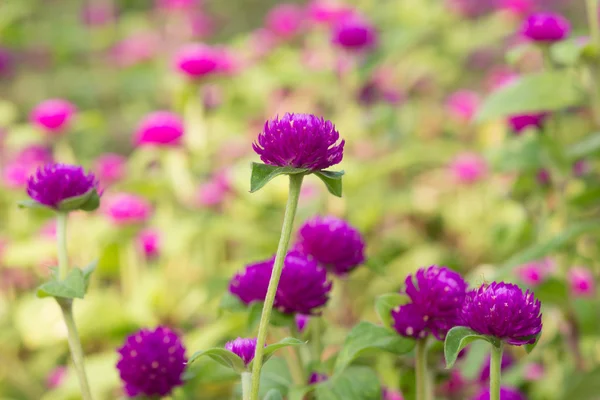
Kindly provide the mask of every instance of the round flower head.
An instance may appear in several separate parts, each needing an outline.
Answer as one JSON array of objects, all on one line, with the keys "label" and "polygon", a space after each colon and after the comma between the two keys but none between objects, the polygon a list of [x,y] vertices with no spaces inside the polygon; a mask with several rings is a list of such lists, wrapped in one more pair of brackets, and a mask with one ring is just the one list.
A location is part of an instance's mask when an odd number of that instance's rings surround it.
[{"label": "round flower head", "polygon": [[83,206],[92,197],[84,198],[86,194],[91,194],[98,189],[98,183],[94,175],[91,173],[86,174],[83,168],[80,166],[64,164],[48,164],[37,169],[36,173],[30,176],[27,183],[27,193],[32,199],[41,204],[54,209],[59,210],[68,211],[63,209],[66,200],[72,200],[77,197],[81,197],[81,204],[68,206],[71,209],[78,209]]},{"label": "round flower head", "polygon": [[[482,383],[487,383],[490,377],[491,361],[491,357],[492,356],[488,355],[482,368],[480,372],[479,381]],[[514,360],[512,356],[507,352],[503,352],[501,363],[501,370],[503,371],[508,368],[510,368],[514,364]]]},{"label": "round flower head", "polygon": [[427,268],[420,269],[413,275],[409,275],[405,281],[405,293],[411,299],[411,303],[396,308],[391,312],[394,322],[394,327],[399,334],[410,337],[419,338],[424,338],[430,333],[441,341],[449,330],[460,322],[460,308],[464,300],[467,284],[458,273],[444,267],[432,266]]},{"label": "round flower head", "polygon": [[382,388],[382,400],[404,400],[404,399],[403,395],[399,392],[388,388]]},{"label": "round flower head", "polygon": [[357,15],[352,15],[340,19],[333,28],[331,42],[337,46],[352,51],[357,51],[370,49],[376,44],[377,38],[377,34],[374,27],[363,18]]},{"label": "round flower head", "polygon": [[266,296],[273,266],[273,260],[268,260],[249,265],[241,272],[236,274],[231,280],[229,286],[229,292],[239,298],[246,305],[256,301],[264,301]]},{"label": "round flower head", "polygon": [[316,372],[312,372],[309,378],[309,385],[320,383],[328,380],[328,375]]},{"label": "round flower head", "polygon": [[565,39],[569,34],[571,29],[569,21],[561,15],[553,13],[537,13],[529,16],[524,22],[522,28],[522,35],[535,42],[548,43],[553,43]]},{"label": "round flower head", "polygon": [[310,315],[296,314],[295,318],[295,322],[297,329],[299,333],[303,333],[306,327],[310,320]]},{"label": "round flower head", "polygon": [[51,371],[48,375],[46,379],[46,384],[48,388],[52,389],[60,387],[64,382],[67,375],[67,368],[64,366],[58,366]]},{"label": "round flower head", "polygon": [[460,90],[451,94],[447,100],[446,107],[450,113],[457,119],[465,121],[470,121],[476,113],[481,101],[479,95],[475,92],[467,90]]},{"label": "round flower head", "polygon": [[541,302],[535,299],[533,292],[528,291],[524,292],[516,285],[502,282],[494,282],[489,285],[485,284],[478,288],[467,293],[462,311],[463,324],[480,334],[493,336],[510,344],[519,346],[534,343],[537,336],[542,331],[541,310]]},{"label": "round flower head", "polygon": [[156,258],[160,253],[160,234],[158,231],[151,229],[146,229],[141,231],[140,231],[137,237],[138,246],[147,258],[150,259]]},{"label": "round flower head", "polygon": [[298,242],[295,249],[313,258],[332,272],[337,275],[345,275],[359,265],[364,261],[364,241],[360,232],[345,221],[332,216],[327,216],[323,217],[317,216],[307,221],[298,231]]},{"label": "round flower head", "polygon": [[183,384],[182,376],[186,366],[185,348],[177,334],[165,327],[158,327],[154,330],[143,329],[128,337],[122,347],[117,350],[121,357],[116,365],[124,385],[124,390],[128,397],[145,396],[166,396],[176,387]]},{"label": "round flower head", "polygon": [[298,33],[302,26],[305,17],[303,8],[295,4],[288,4],[278,4],[267,14],[266,21],[266,27],[278,36],[284,39],[289,38]]},{"label": "round flower head", "polygon": [[135,137],[135,143],[140,146],[148,145],[161,146],[176,146],[180,144],[184,133],[184,127],[183,120],[176,114],[166,111],[158,111],[149,114],[143,118],[138,126]]},{"label": "round flower head", "polygon": [[332,282],[328,280],[326,269],[318,265],[316,261],[310,259],[298,252],[292,251],[286,255],[283,269],[277,290],[273,307],[286,314],[293,313],[298,313],[307,315],[311,315],[315,314],[317,310],[325,305],[329,299],[329,293],[332,287]]},{"label": "round flower head", "polygon": [[311,114],[300,114],[286,113],[282,118],[277,117],[266,122],[262,131],[253,145],[254,150],[265,164],[283,167],[306,168],[313,171],[325,169],[341,162],[343,157],[344,140],[338,143],[339,134],[332,122],[315,116]]},{"label": "round flower head", "polygon": [[546,280],[546,279],[551,273],[554,268],[554,263],[549,259],[543,259],[524,264],[517,268],[516,272],[519,278],[527,285],[531,287],[537,286]]},{"label": "round flower head", "polygon": [[31,122],[49,133],[55,134],[59,133],[65,129],[72,118],[76,110],[74,105],[65,100],[59,99],[49,99],[37,105],[31,114]]},{"label": "round flower head", "polygon": [[585,267],[572,267],[567,274],[567,278],[571,292],[574,296],[579,297],[590,297],[594,295],[595,291],[594,278],[591,270]]},{"label": "round flower head", "polygon": [[223,53],[219,49],[215,49],[209,46],[200,44],[189,44],[184,46],[176,53],[175,57],[174,64],[178,72],[192,79],[197,79],[209,76],[218,73],[222,64],[222,59]]},{"label": "round flower head", "polygon": [[546,113],[534,113],[532,114],[528,114],[514,115],[508,118],[508,123],[512,130],[517,134],[521,133],[528,128],[533,127],[531,128],[541,129],[546,118],[548,114]]},{"label": "round flower head", "polygon": [[118,154],[110,153],[106,153],[99,156],[96,160],[94,171],[95,170],[101,183],[105,185],[112,184],[121,180],[125,176],[126,162],[126,158]]},{"label": "round flower head", "polygon": [[487,163],[482,157],[474,153],[465,153],[457,156],[450,165],[450,170],[452,174],[459,183],[471,184],[481,180],[485,177],[488,171]]},{"label": "round flower head", "polygon": [[246,367],[254,358],[256,349],[257,339],[255,338],[244,338],[238,337],[238,338],[225,344],[225,349],[230,351],[239,356],[244,362]]},{"label": "round flower head", "polygon": [[103,210],[105,214],[114,224],[119,225],[136,224],[145,222],[150,217],[152,210],[150,203],[142,197],[133,194],[125,193],[118,193],[106,199],[106,200],[103,204]]},{"label": "round flower head", "polygon": [[[515,389],[506,387],[500,387],[500,400],[526,400],[525,396]],[[474,397],[473,396],[472,400],[490,400],[490,388],[484,388]]]},{"label": "round flower head", "polygon": [[550,184],[552,178],[549,170],[544,168],[540,168],[536,173],[536,177],[535,175],[536,180],[540,185],[545,186]]}]

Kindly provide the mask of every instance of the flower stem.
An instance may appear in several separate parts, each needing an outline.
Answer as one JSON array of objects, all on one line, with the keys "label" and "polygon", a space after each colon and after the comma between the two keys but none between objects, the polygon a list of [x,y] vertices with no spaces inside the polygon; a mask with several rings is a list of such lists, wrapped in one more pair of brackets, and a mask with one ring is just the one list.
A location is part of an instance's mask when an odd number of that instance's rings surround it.
[{"label": "flower stem", "polygon": [[427,368],[427,338],[417,340],[416,347],[416,400],[429,400],[429,387]]},{"label": "flower stem", "polygon": [[497,347],[492,344],[492,349],[490,365],[490,400],[500,400],[500,392],[501,370],[501,364],[503,352],[503,342]]},{"label": "flower stem", "polygon": [[244,372],[241,374],[242,392],[242,400],[250,400],[251,391],[252,379],[252,374],[249,372]]},{"label": "flower stem", "polygon": [[322,330],[321,317],[313,317],[310,323],[311,332],[310,333],[312,344],[311,351],[312,349],[312,363],[319,363],[321,359],[321,355],[323,350],[322,346]]},{"label": "flower stem", "polygon": [[302,173],[301,174],[289,175],[289,192],[280,239],[277,250],[276,255],[267,293],[264,304],[260,321],[252,373],[252,388],[250,400],[258,400],[260,380],[260,374],[263,360],[264,348],[270,318],[275,296],[289,244],[300,193],[303,177]]},{"label": "flower stem", "polygon": [[[85,370],[83,351],[82,347],[73,316],[72,299],[57,299],[62,312],[68,333],[68,341],[73,363],[79,382],[83,400],[92,400],[91,393]],[[68,257],[66,235],[68,213],[60,212],[57,216],[57,248],[59,264],[59,277],[62,281],[67,276],[68,270]]]},{"label": "flower stem", "polygon": [[600,46],[600,27],[598,23],[598,13],[599,9],[598,0],[586,0],[587,12],[588,21],[590,32],[591,39],[594,46]]}]

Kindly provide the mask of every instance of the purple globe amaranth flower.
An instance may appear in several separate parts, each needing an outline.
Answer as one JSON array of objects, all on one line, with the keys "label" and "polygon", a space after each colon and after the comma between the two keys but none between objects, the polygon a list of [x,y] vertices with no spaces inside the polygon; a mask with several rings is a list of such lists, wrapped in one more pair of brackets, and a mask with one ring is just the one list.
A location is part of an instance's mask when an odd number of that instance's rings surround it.
[{"label": "purple globe amaranth flower", "polygon": [[122,347],[117,350],[121,357],[116,365],[124,385],[124,390],[128,397],[134,397],[142,395],[149,396],[166,396],[176,387],[183,384],[182,377],[186,364],[185,349],[178,335],[167,327],[158,326],[155,330],[143,329],[134,334],[127,337]]},{"label": "purple globe amaranth flower", "polygon": [[[490,377],[491,361],[491,357],[489,354],[486,359],[480,372],[479,379],[480,383],[484,383],[488,381]],[[511,367],[514,363],[513,357],[507,352],[503,352],[501,363],[501,371]]]},{"label": "purple globe amaranth flower", "polygon": [[[55,163],[57,164],[48,164],[37,169],[36,173],[30,176],[27,183],[27,193],[34,201],[48,207],[62,211],[69,211],[77,209],[82,209],[91,211],[98,207],[98,182],[92,173],[86,174],[81,166]],[[81,201],[74,201],[78,197]]]},{"label": "purple globe amaranth flower", "polygon": [[99,156],[96,160],[94,169],[98,176],[99,181],[104,185],[109,185],[117,182],[123,179],[126,173],[126,158],[121,155],[113,153],[106,153]]},{"label": "purple globe amaranth flower", "polygon": [[533,292],[528,290],[524,292],[517,285],[500,282],[494,282],[489,285],[485,284],[478,288],[467,293],[462,311],[462,320],[465,325],[480,334],[492,336],[502,340],[509,344],[517,346],[534,343],[542,330],[541,309],[541,302],[535,299]]},{"label": "purple globe amaranth flower", "polygon": [[538,13],[530,15],[523,23],[521,30],[523,36],[533,41],[543,43],[553,43],[564,39],[568,37],[571,29],[570,23],[566,18],[559,14],[545,12],[547,13]]},{"label": "purple globe amaranth flower", "polygon": [[256,301],[264,301],[267,292],[270,279],[272,273],[273,263],[272,259],[248,265],[243,271],[234,275],[229,284],[229,292],[239,298],[246,305]]},{"label": "purple globe amaranth flower", "polygon": [[291,251],[287,255],[284,261],[284,265],[274,301],[274,308],[286,314],[293,313],[298,313],[308,315],[312,315],[316,313],[318,309],[322,307],[327,303],[332,286],[332,282],[328,280],[327,272],[325,268],[319,266],[317,262],[296,251]]},{"label": "purple globe amaranth flower", "polygon": [[222,49],[200,44],[189,44],[184,46],[176,53],[174,61],[175,67],[179,73],[191,79],[197,79],[206,78],[222,72],[226,72],[228,63],[232,61],[230,58],[230,54]]},{"label": "purple globe amaranth flower", "polygon": [[377,33],[374,27],[362,17],[356,14],[352,14],[337,21],[332,30],[332,35],[331,40],[333,44],[344,49],[352,51],[360,51],[370,49],[374,47],[377,41]]},{"label": "purple globe amaranth flower", "polygon": [[309,385],[311,385],[323,382],[328,380],[328,375],[322,373],[314,372],[310,374],[309,381],[308,380]]},{"label": "purple globe amaranth flower", "polygon": [[168,111],[156,111],[145,116],[140,123],[135,134],[135,144],[139,146],[149,145],[154,146],[176,146],[180,144],[184,133],[184,127],[183,120],[178,115]]},{"label": "purple globe amaranth flower", "polygon": [[409,275],[405,281],[405,292],[412,302],[398,307],[391,312],[394,322],[394,328],[401,335],[416,338],[423,338],[431,334],[441,341],[451,328],[458,325],[460,321],[460,308],[464,301],[467,285],[460,274],[445,267],[433,266],[420,269],[414,275]]},{"label": "purple globe amaranth flower", "polygon": [[339,134],[332,122],[315,116],[311,114],[285,113],[283,117],[276,117],[266,122],[262,131],[259,135],[256,142],[252,145],[254,150],[265,164],[282,167],[306,168],[312,171],[325,169],[337,164],[342,161],[345,141],[338,142]]},{"label": "purple globe amaranth flower", "polygon": [[298,5],[289,3],[277,4],[267,15],[265,23],[267,29],[268,29],[279,37],[285,39],[290,38],[297,34],[302,28],[305,18],[305,12],[303,8]]},{"label": "purple globe amaranth flower", "polygon": [[161,236],[159,231],[152,229],[144,229],[138,233],[136,240],[139,248],[143,253],[147,259],[153,259],[159,256],[160,252]]},{"label": "purple globe amaranth flower", "polygon": [[225,349],[230,351],[237,355],[244,361],[244,365],[247,367],[254,358],[256,349],[257,339],[255,338],[244,338],[238,337],[238,338],[225,344]]},{"label": "purple globe amaranth flower", "polygon": [[593,297],[595,293],[595,287],[594,278],[593,274],[590,269],[582,266],[576,266],[569,269],[567,273],[567,278],[572,295],[576,297]]},{"label": "purple globe amaranth flower", "polygon": [[[516,389],[505,387],[500,387],[500,400],[526,400],[526,397]],[[472,398],[472,400],[490,400],[490,388],[483,388],[477,395]]]},{"label": "purple globe amaranth flower", "polygon": [[508,118],[508,123],[511,128],[515,134],[520,134],[528,128],[533,127],[531,128],[542,129],[544,121],[548,115],[548,113],[532,113],[530,114],[526,114],[514,115]]},{"label": "purple globe amaranth flower", "polygon": [[305,222],[298,232],[298,239],[295,249],[313,258],[319,263],[323,265],[331,272],[339,276],[343,276],[347,274],[363,262],[365,258],[364,253],[364,240],[360,232],[344,220],[331,216],[317,216]]},{"label": "purple globe amaranth flower", "polygon": [[30,116],[31,122],[41,128],[46,132],[52,134],[60,134],[67,127],[73,116],[76,110],[75,106],[66,100],[60,99],[50,99],[42,102],[35,107]]}]

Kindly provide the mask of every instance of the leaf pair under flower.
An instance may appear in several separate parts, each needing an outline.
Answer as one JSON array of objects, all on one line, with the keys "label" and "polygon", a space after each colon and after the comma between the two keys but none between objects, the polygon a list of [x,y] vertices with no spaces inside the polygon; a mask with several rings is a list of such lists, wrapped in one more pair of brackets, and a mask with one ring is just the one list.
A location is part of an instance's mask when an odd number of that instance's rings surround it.
[{"label": "leaf pair under flower", "polygon": [[56,268],[52,268],[52,275],[49,281],[39,286],[37,290],[37,297],[41,298],[50,297],[68,299],[72,299],[76,298],[83,299],[87,291],[91,276],[97,265],[97,261],[95,261],[83,269],[77,268],[72,268],[68,273],[64,280],[60,280],[58,276],[58,272]]},{"label": "leaf pair under flower", "polygon": [[315,174],[326,186],[329,192],[335,196],[340,197],[342,196],[342,176],[344,175],[344,171],[328,171],[322,170],[312,171],[309,169],[303,168],[281,167],[259,163],[252,163],[251,188],[250,192],[253,193],[259,190],[267,184],[271,180],[280,175],[302,175]]}]

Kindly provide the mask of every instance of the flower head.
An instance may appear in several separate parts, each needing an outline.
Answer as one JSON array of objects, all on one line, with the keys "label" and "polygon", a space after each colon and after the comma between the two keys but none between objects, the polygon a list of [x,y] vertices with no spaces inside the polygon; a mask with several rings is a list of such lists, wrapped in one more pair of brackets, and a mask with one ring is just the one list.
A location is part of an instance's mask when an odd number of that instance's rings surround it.
[{"label": "flower head", "polygon": [[309,381],[309,385],[320,383],[328,380],[328,375],[322,373],[314,372],[310,374]]},{"label": "flower head", "polygon": [[452,162],[450,166],[450,171],[457,181],[466,184],[471,184],[481,180],[485,177],[488,171],[487,162],[480,155],[473,153],[464,153],[457,156]]},{"label": "flower head", "polygon": [[468,293],[462,310],[463,323],[470,328],[480,334],[493,336],[510,344],[519,346],[534,343],[537,336],[542,330],[541,309],[541,302],[535,299],[533,292],[529,291],[523,292],[517,285],[494,282],[488,285],[484,284],[479,288]]},{"label": "flower head", "polygon": [[331,40],[333,44],[346,50],[355,51],[367,50],[375,46],[377,39],[377,33],[374,27],[362,17],[353,13],[352,15],[339,19],[332,29],[332,35]]},{"label": "flower head", "polygon": [[313,258],[332,272],[337,275],[346,275],[364,261],[364,240],[360,232],[344,220],[331,216],[327,216],[323,217],[317,216],[305,222],[298,232],[298,240],[295,249]]},{"label": "flower head", "polygon": [[430,334],[440,340],[444,338],[448,330],[460,323],[460,308],[464,300],[467,284],[458,273],[445,267],[434,266],[420,269],[414,275],[409,275],[405,281],[405,293],[411,299],[411,303],[398,307],[392,311],[395,329],[400,335],[417,338],[423,338]]},{"label": "flower head", "polygon": [[451,94],[446,103],[446,107],[451,114],[460,120],[466,121],[470,121],[476,113],[481,101],[480,96],[475,92],[467,90],[460,90]]},{"label": "flower head", "polygon": [[569,36],[571,28],[570,23],[566,18],[561,15],[553,13],[537,13],[529,16],[524,22],[521,29],[522,35],[531,40],[536,42],[547,43],[553,43],[564,39]]},{"label": "flower head", "polygon": [[296,4],[285,3],[276,5],[267,15],[266,20],[266,27],[278,36],[285,39],[292,37],[298,33],[302,27],[305,16],[304,10]]},{"label": "flower head", "polygon": [[311,114],[300,114],[286,113],[282,118],[276,117],[266,122],[262,131],[253,145],[254,150],[265,164],[283,167],[306,168],[314,171],[325,169],[341,162],[343,156],[344,140],[338,143],[339,134],[332,122],[315,116]]},{"label": "flower head", "polygon": [[536,180],[540,185],[545,186],[550,184],[552,177],[549,170],[545,168],[540,168],[536,173],[536,177],[535,175]]},{"label": "flower head", "polygon": [[143,223],[150,217],[152,210],[150,203],[144,198],[133,194],[125,193],[118,193],[107,198],[103,205],[103,210],[106,216],[116,225],[123,225]]},{"label": "flower head", "polygon": [[120,356],[117,366],[127,396],[134,397],[141,395],[150,396],[166,396],[176,387],[183,384],[182,377],[186,364],[185,349],[178,335],[168,328],[159,326],[155,330],[143,329],[134,334],[127,337],[122,347],[117,350]]},{"label": "flower head", "polygon": [[244,362],[246,367],[254,358],[256,349],[257,342],[257,338],[244,338],[238,337],[238,338],[225,344],[225,349],[230,351],[239,356]]},{"label": "flower head", "polygon": [[157,230],[151,229],[144,229],[138,233],[137,240],[138,246],[147,258],[150,259],[156,258],[160,253],[160,243],[161,239],[160,234]]},{"label": "flower head", "polygon": [[579,297],[589,297],[593,296],[595,292],[595,288],[594,277],[592,273],[589,268],[578,266],[570,268],[567,274],[567,278],[571,292],[574,296]]},{"label": "flower head", "polygon": [[48,375],[46,379],[46,384],[48,388],[53,389],[61,386],[64,382],[67,375],[67,368],[64,366],[58,366],[51,371]]},{"label": "flower head", "polygon": [[149,114],[143,118],[138,127],[135,136],[135,143],[139,146],[149,145],[160,146],[176,146],[180,144],[184,133],[184,127],[183,120],[176,114],[166,111],[158,111]]},{"label": "flower head", "polygon": [[[526,397],[516,389],[505,387],[500,387],[500,400],[526,400]],[[490,400],[490,388],[482,388],[476,396],[471,399],[473,400]]]},{"label": "flower head", "polygon": [[382,388],[382,400],[404,400],[403,394],[399,392],[388,388]]},{"label": "flower head", "polygon": [[264,301],[267,291],[272,271],[273,263],[272,259],[248,265],[243,271],[236,274],[231,280],[229,286],[229,292],[239,298],[246,305],[256,301]]},{"label": "flower head", "polygon": [[106,153],[99,156],[96,160],[94,170],[96,171],[99,180],[102,184],[107,185],[117,182],[124,178],[126,166],[126,158],[118,154],[110,153]]},{"label": "flower head", "polygon": [[[204,78],[222,72],[222,66],[224,65],[224,57],[226,54],[220,49],[201,44],[189,44],[182,47],[175,55],[174,64],[178,72],[191,79],[195,79]],[[226,61],[230,61],[228,58]]]},{"label": "flower head", "polygon": [[547,113],[534,113],[530,114],[526,114],[514,115],[508,118],[508,123],[511,128],[515,134],[519,134],[526,130],[526,129],[530,127],[538,129],[542,128],[544,121],[548,115]]},{"label": "flower head", "polygon": [[313,23],[320,24],[333,24],[343,18],[353,15],[356,12],[351,8],[341,3],[334,0],[312,0],[308,7],[308,16]]},{"label": "flower head", "polygon": [[58,210],[63,206],[65,201],[79,197],[82,199],[81,203],[72,209],[78,209],[83,206],[89,198],[84,198],[84,195],[91,194],[98,189],[98,182],[92,173],[86,174],[83,168],[80,166],[64,164],[48,164],[37,169],[36,173],[30,176],[27,183],[27,192],[30,197],[37,202],[48,207]]},{"label": "flower head", "polygon": [[299,333],[303,333],[304,330],[309,322],[311,317],[309,315],[297,314],[295,316],[295,322],[297,329]]},{"label": "flower head", "polygon": [[76,110],[75,106],[66,100],[60,99],[50,99],[42,102],[35,107],[30,116],[31,122],[41,128],[46,132],[53,134],[61,133],[68,125],[72,118]]},{"label": "flower head", "polygon": [[534,261],[524,264],[517,268],[516,272],[520,279],[527,285],[532,287],[536,286],[540,284],[547,278],[554,268],[554,262],[550,259],[546,258],[541,260]]}]

